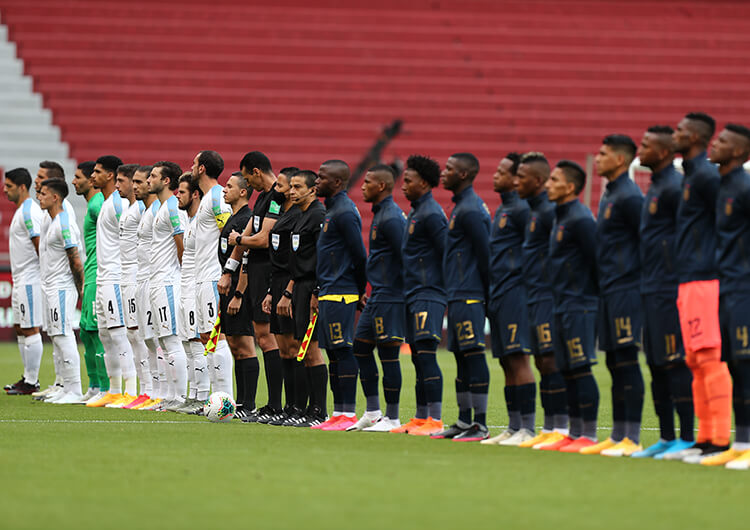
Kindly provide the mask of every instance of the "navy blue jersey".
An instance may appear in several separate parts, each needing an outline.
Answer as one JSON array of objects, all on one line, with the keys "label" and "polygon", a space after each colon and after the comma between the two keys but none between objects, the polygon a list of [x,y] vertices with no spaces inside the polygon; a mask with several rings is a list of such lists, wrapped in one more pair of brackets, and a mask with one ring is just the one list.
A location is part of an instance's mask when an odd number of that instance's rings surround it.
[{"label": "navy blue jersey", "polygon": [[676,259],[679,281],[683,283],[694,281],[712,280],[718,278],[715,261],[716,237],[715,232],[716,204],[720,179],[716,166],[707,159],[705,151],[691,160],[683,161],[684,177],[681,197],[677,212],[677,221],[675,247]]},{"label": "navy blue jersey", "polygon": [[665,169],[651,175],[651,182],[642,207],[640,225],[641,293],[676,292],[678,284],[677,268],[675,252],[676,216],[681,192],[682,176],[671,163]]},{"label": "navy blue jersey", "polygon": [[625,288],[638,288],[640,282],[641,270],[639,244],[639,232],[641,211],[643,203],[643,194],[626,172],[606,184],[606,189],[600,200],[597,224],[597,257],[599,284],[602,293]]},{"label": "navy blue jersey", "polygon": [[443,260],[443,267],[448,301],[469,300],[486,300],[489,288],[489,236],[491,220],[488,207],[475,192],[472,186],[470,186],[452,198],[455,205],[450,216]]},{"label": "navy blue jersey", "polygon": [[716,256],[720,281],[720,293],[724,293],[750,290],[750,177],[740,165],[721,177],[716,207],[716,219],[717,245]]},{"label": "navy blue jersey", "polygon": [[555,218],[555,204],[550,201],[545,190],[537,196],[527,199],[530,209],[522,250],[523,254],[523,276],[527,294],[527,300],[530,305],[543,301],[552,300],[552,295],[547,263],[548,263],[550,235]]},{"label": "navy blue jersey", "polygon": [[598,304],[597,272],[596,263],[596,223],[590,210],[577,199],[557,206],[555,221],[550,235],[549,254],[549,266],[556,313],[585,310],[596,311]]},{"label": "navy blue jersey", "polygon": [[411,203],[412,208],[408,216],[402,244],[402,251],[404,286],[404,293],[407,301],[430,301],[446,304],[442,264],[448,222],[444,212],[440,206],[434,199],[430,191]]},{"label": "navy blue jersey", "polygon": [[361,217],[354,203],[343,190],[325,200],[326,214],[317,244],[317,273],[320,295],[333,294],[364,294],[366,286],[366,263],[367,257],[361,235]]},{"label": "navy blue jersey", "polygon": [[401,250],[406,223],[406,217],[402,210],[394,201],[392,196],[388,196],[377,204],[373,205],[372,210],[374,214],[370,231],[369,246],[369,256],[367,260],[367,277],[372,287],[372,301],[385,302],[403,302],[403,282]]},{"label": "navy blue jersey", "polygon": [[492,224],[490,240],[490,298],[494,299],[501,296],[518,285],[523,285],[523,274],[522,267],[523,263],[522,248],[526,226],[528,221],[530,209],[528,203],[519,197],[515,191],[501,193],[502,204],[497,210]]}]

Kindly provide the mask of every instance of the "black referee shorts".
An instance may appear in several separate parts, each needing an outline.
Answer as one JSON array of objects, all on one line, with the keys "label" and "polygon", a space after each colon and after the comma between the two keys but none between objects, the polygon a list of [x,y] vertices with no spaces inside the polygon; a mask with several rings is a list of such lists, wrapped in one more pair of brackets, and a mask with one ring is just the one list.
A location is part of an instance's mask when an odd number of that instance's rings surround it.
[{"label": "black referee shorts", "polygon": [[269,287],[271,272],[271,264],[269,260],[265,262],[250,262],[247,264],[248,284],[246,294],[248,298],[250,317],[253,322],[260,323],[270,323],[270,315],[262,312],[262,303],[267,293]]},{"label": "black referee shorts", "polygon": [[246,290],[239,312],[234,315],[230,315],[227,309],[229,303],[233,297],[238,281],[238,277],[232,277],[232,284],[229,295],[220,295],[219,299],[219,303],[221,314],[221,331],[228,336],[254,336],[254,331],[250,315],[250,311],[248,299]]},{"label": "black referee shorts", "polygon": [[272,299],[270,319],[270,329],[271,333],[280,335],[295,334],[295,324],[292,318],[286,316],[278,315],[276,311],[278,302],[282,299],[283,293],[291,278],[290,274],[278,273],[274,270],[274,274],[271,280],[271,293]]},{"label": "black referee shorts", "polygon": [[[294,335],[296,340],[302,341],[305,335],[310,319],[310,301],[316,284],[316,280],[305,280],[295,283],[293,291],[292,303],[295,328]],[[312,336],[312,340],[317,340],[317,326]]]}]

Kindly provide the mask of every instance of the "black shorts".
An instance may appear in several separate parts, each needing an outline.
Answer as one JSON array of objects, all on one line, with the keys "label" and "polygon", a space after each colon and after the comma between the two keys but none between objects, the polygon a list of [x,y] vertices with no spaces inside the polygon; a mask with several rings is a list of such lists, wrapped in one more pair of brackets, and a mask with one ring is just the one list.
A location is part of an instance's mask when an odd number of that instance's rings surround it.
[{"label": "black shorts", "polygon": [[400,343],[404,342],[405,334],[405,304],[396,302],[376,302],[367,303],[359,318],[355,333],[355,339],[379,344]]},{"label": "black shorts", "polygon": [[253,329],[246,292],[243,298],[241,307],[237,314],[231,316],[227,310],[229,302],[233,297],[233,294],[236,289],[238,279],[233,277],[230,291],[231,295],[219,295],[219,301],[221,324],[221,331],[228,336],[254,336]]},{"label": "black shorts", "polygon": [[271,273],[271,264],[268,260],[267,262],[250,262],[247,264],[248,284],[246,292],[249,304],[249,310],[251,321],[258,323],[270,323],[270,315],[262,311],[262,303],[268,291]]},{"label": "black shorts", "polygon": [[581,311],[569,311],[565,313],[556,313],[553,328],[553,334],[555,345],[556,362],[559,369],[564,372],[596,364],[596,333],[597,311]]},{"label": "black shorts", "polygon": [[733,291],[721,294],[720,299],[719,313],[722,344],[722,361],[729,362],[746,361],[750,360],[750,293]]},{"label": "black shorts", "polygon": [[530,332],[532,355],[544,355],[553,354],[554,350],[552,336],[552,327],[554,320],[554,309],[552,300],[543,300],[529,305],[528,309]]},{"label": "black shorts", "polygon": [[613,351],[627,347],[636,346],[639,350],[641,346],[642,325],[643,319],[640,293],[638,289],[624,289],[618,291],[602,295],[600,299],[598,321],[599,348],[604,351]]},{"label": "black shorts", "polygon": [[[304,338],[310,319],[310,302],[313,291],[316,285],[316,280],[302,280],[295,283],[293,290],[292,305],[294,325],[294,336],[296,340],[300,341]],[[317,324],[312,336],[312,341],[317,341]]]},{"label": "black shorts", "polygon": [[294,334],[295,330],[295,326],[294,322],[290,317],[278,315],[276,311],[278,302],[282,299],[283,293],[291,278],[288,274],[274,272],[271,282],[271,293],[272,299],[270,319],[270,332],[279,335]]},{"label": "black shorts", "polygon": [[485,311],[484,302],[480,300],[460,300],[449,302],[447,314],[448,324],[448,348],[453,354],[485,349]]},{"label": "black shorts", "polygon": [[643,341],[644,349],[649,365],[660,366],[685,358],[678,312],[676,302],[677,294],[676,289],[674,293],[650,293],[642,295],[642,302],[644,319],[643,330]]},{"label": "black shorts", "polygon": [[[349,295],[338,295],[328,294],[319,296],[319,317],[316,326],[319,330],[318,337],[320,348],[328,350],[333,350],[352,346],[354,337],[357,302],[359,297],[353,294]],[[347,296],[357,297],[353,300],[346,300]]]},{"label": "black shorts", "polygon": [[531,354],[529,331],[529,327],[525,287],[521,284],[490,301],[488,315],[491,333],[491,348],[493,357],[500,358],[513,354]]}]

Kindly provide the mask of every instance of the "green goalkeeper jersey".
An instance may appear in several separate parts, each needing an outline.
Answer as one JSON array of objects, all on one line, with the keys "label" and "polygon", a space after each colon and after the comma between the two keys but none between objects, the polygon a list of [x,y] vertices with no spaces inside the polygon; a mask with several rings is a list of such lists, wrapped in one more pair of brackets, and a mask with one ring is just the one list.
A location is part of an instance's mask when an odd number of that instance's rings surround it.
[{"label": "green goalkeeper jersey", "polygon": [[88,201],[87,208],[87,212],[84,220],[83,229],[84,242],[86,254],[86,258],[84,266],[84,272],[85,284],[95,284],[97,272],[96,243],[96,230],[97,220],[104,201],[103,193],[98,192]]}]

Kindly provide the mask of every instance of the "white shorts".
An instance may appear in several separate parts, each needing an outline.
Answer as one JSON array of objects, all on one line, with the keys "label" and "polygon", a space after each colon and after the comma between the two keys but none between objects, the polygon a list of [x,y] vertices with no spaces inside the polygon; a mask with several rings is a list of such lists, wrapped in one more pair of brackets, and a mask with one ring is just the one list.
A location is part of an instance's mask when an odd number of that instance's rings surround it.
[{"label": "white shorts", "polygon": [[125,324],[127,328],[136,328],[139,326],[138,315],[137,284],[127,284],[125,285],[121,285],[121,289],[125,311]]},{"label": "white shorts", "polygon": [[18,325],[22,328],[28,328],[39,327],[43,325],[44,306],[42,290],[39,284],[31,285],[13,285],[11,299],[13,318],[13,324]]},{"label": "white shorts", "polygon": [[173,335],[178,336],[178,323],[181,319],[177,307],[177,302],[180,296],[180,285],[169,285],[160,287],[150,287],[150,297],[151,309],[154,319],[154,329],[155,333],[159,338]]},{"label": "white shorts", "polygon": [[109,284],[105,285],[96,285],[96,306],[97,324],[100,329],[104,328],[108,329],[125,326],[124,308],[119,284]]},{"label": "white shorts", "polygon": [[216,320],[219,309],[219,296],[217,287],[218,281],[197,282],[196,291],[196,308],[197,330],[200,333],[208,333],[212,331]]},{"label": "white shorts", "polygon": [[64,289],[56,290],[48,289],[46,297],[46,307],[47,311],[46,320],[46,332],[49,336],[68,335],[73,334],[72,325],[76,306],[78,299],[78,295],[76,289]]},{"label": "white shorts", "polygon": [[179,335],[182,340],[186,341],[200,337],[196,326],[195,303],[195,298],[190,296],[181,296],[179,305],[179,309],[181,317],[178,323],[179,325]]},{"label": "white shorts", "polygon": [[153,315],[151,308],[150,293],[150,287],[148,281],[137,284],[136,291],[136,310],[139,334],[143,340],[149,340],[154,338],[155,334],[155,325]]}]

